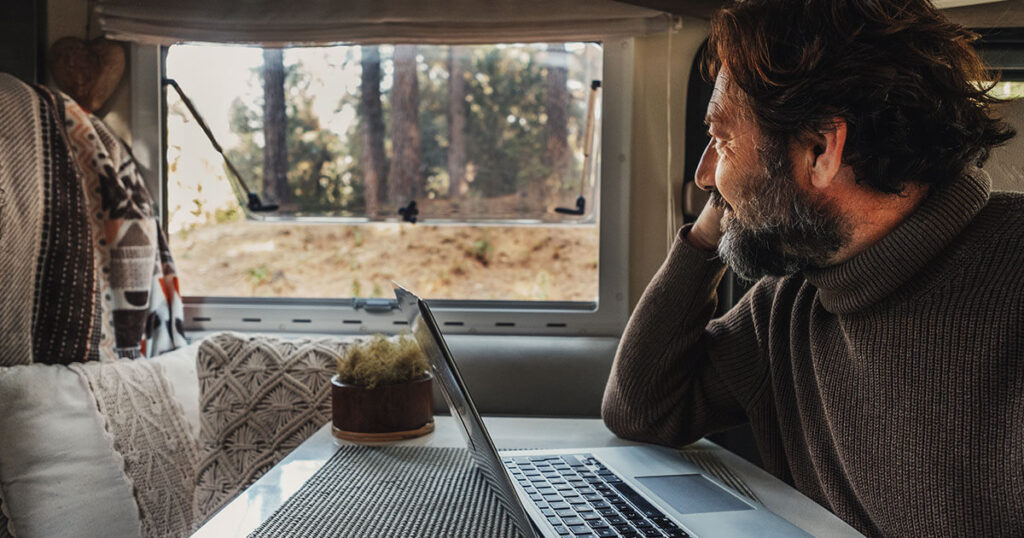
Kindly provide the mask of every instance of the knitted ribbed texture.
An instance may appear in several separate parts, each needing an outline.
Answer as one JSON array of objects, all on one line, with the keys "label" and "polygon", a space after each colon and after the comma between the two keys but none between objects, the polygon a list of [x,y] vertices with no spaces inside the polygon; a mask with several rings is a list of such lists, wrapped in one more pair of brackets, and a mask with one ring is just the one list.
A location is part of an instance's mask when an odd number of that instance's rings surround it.
[{"label": "knitted ribbed texture", "polygon": [[624,335],[605,394],[603,415],[610,429],[625,437],[678,446],[749,419],[766,468],[868,535],[901,536],[1021,536],[1024,532],[1024,194],[988,193],[988,176],[976,171],[930,195],[904,223],[866,251],[842,264],[780,279],[763,279],[724,317],[710,321],[722,262],[690,246],[683,230],[667,260],[639,303]]},{"label": "knitted ribbed texture", "polygon": [[489,486],[483,475],[473,467],[469,452],[464,448],[343,446],[292,496],[251,534],[249,538],[388,537],[514,538],[521,536],[499,497]]}]

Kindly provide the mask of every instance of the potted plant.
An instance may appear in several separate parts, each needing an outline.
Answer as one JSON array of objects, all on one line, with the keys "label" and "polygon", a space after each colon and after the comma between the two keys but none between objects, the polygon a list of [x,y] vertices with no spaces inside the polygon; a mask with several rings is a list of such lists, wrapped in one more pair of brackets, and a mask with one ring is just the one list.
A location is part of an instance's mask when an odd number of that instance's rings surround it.
[{"label": "potted plant", "polygon": [[337,373],[332,379],[332,431],[336,437],[350,441],[369,442],[395,441],[419,436],[433,431],[432,386],[428,362],[415,340],[405,335],[389,339],[383,335],[374,335],[367,341],[354,344],[337,362]]}]

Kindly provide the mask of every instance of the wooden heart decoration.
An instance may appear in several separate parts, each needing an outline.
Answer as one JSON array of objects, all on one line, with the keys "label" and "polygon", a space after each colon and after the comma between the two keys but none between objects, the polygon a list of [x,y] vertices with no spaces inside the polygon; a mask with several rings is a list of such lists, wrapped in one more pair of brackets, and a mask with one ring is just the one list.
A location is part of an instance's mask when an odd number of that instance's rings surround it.
[{"label": "wooden heart decoration", "polygon": [[124,49],[121,44],[102,38],[87,41],[74,37],[63,37],[55,42],[49,50],[48,65],[56,85],[89,112],[93,112],[101,108],[116,89],[123,75],[126,62]]}]

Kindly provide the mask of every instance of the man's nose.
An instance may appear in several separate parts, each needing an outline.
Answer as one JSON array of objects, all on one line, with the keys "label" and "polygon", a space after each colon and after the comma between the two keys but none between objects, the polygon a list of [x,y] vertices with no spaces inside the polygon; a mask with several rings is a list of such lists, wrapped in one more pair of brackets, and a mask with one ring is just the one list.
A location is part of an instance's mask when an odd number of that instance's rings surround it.
[{"label": "man's nose", "polygon": [[715,187],[714,178],[715,180],[715,164],[717,160],[717,156],[712,141],[709,142],[702,155],[696,170],[694,179],[699,188],[706,191],[712,191]]}]

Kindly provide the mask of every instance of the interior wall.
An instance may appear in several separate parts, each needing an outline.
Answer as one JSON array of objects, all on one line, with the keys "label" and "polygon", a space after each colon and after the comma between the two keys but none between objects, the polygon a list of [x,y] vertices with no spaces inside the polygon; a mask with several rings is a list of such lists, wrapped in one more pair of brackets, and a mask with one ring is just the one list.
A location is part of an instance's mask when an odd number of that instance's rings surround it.
[{"label": "interior wall", "polygon": [[633,137],[630,200],[629,275],[630,310],[634,306],[667,254],[669,245],[682,221],[680,189],[684,181],[686,100],[690,70],[698,49],[708,33],[708,22],[701,19],[685,18],[672,35],[663,34],[637,38],[634,71]]},{"label": "interior wall", "polygon": [[[60,38],[69,36],[89,40],[100,36],[98,24],[94,19],[90,25],[87,17],[89,0],[47,0],[47,49]],[[95,112],[97,116],[103,119],[117,135],[127,142],[131,142],[130,122],[131,110],[130,63],[127,59],[129,46],[125,43],[126,61],[125,72],[119,85],[103,108]],[[45,77],[48,85],[54,84],[48,71]]]}]

